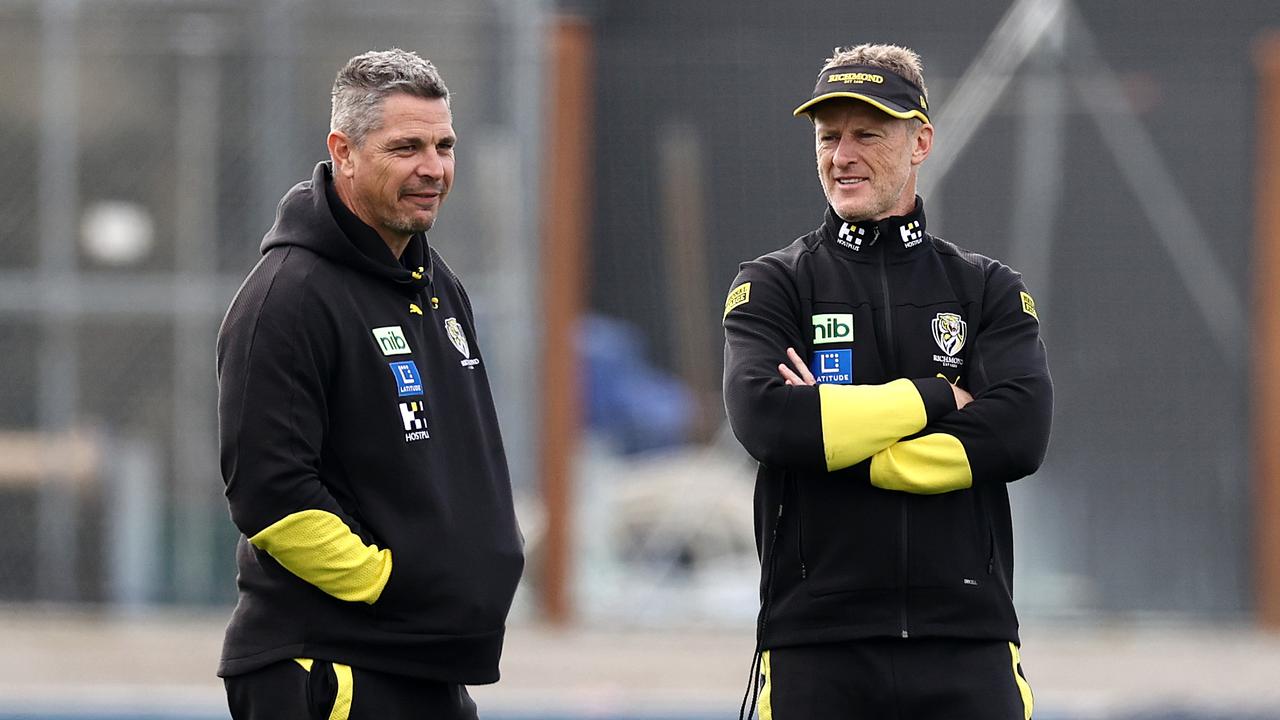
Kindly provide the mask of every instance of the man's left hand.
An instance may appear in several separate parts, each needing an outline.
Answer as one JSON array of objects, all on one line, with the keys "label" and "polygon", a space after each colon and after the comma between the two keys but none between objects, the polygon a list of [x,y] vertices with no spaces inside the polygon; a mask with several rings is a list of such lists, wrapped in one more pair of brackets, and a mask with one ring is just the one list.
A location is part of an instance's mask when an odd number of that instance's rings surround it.
[{"label": "man's left hand", "polygon": [[795,372],[784,363],[779,364],[778,368],[787,385],[816,385],[816,379],[796,351],[788,346],[787,351],[788,357],[795,366]]}]

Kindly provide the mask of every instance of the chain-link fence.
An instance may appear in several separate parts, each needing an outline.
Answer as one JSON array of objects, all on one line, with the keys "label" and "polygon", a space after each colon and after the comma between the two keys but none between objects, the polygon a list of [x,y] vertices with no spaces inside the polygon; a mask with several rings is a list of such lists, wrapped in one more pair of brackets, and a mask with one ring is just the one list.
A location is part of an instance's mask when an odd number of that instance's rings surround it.
[{"label": "chain-link fence", "polygon": [[[234,530],[226,520],[217,471],[212,344],[222,311],[249,266],[280,196],[325,156],[329,84],[343,60],[370,47],[402,46],[436,61],[453,91],[459,180],[432,239],[462,275],[476,301],[518,492],[535,498],[537,302],[545,34],[551,2],[396,2],[9,0],[0,12],[0,153],[7,171],[0,201],[0,589],[1,599],[216,602],[230,600]],[[951,171],[935,181],[924,167],[931,231],[1022,268],[1042,310],[1059,400],[1052,449],[1040,475],[1015,487],[1021,604],[1047,612],[1172,611],[1233,617],[1251,610],[1247,389],[1242,314],[1251,231],[1251,37],[1276,17],[1266,0],[1237,1],[1229,15],[1195,2],[1166,5],[1155,18],[1123,4],[1078,0],[1057,17],[986,101],[985,120],[958,146]],[[716,496],[749,493],[750,473],[732,442],[704,453],[720,422],[717,309],[738,262],[783,245],[815,224],[822,207],[807,127],[789,114],[831,46],[865,40],[895,40],[919,49],[941,119],[1009,6],[961,7],[911,0],[887,10],[840,3],[567,3],[591,19],[596,48],[595,220],[590,262],[591,306],[601,314],[582,333],[593,437],[581,467],[579,579],[595,602],[618,602],[614,617],[662,607],[712,618],[726,601],[749,620],[755,603],[746,518],[710,539],[699,519],[661,501],[710,476],[718,491],[691,495],[714,517],[732,513]],[[658,602],[646,589],[666,585],[702,594]],[[938,148],[954,141],[965,117],[938,124]],[[685,445],[668,463],[633,454]],[[722,564],[696,548],[734,548]],[[537,520],[526,528],[537,554]]]},{"label": "chain-link fence", "polygon": [[[528,303],[536,224],[519,221],[530,214],[538,134],[539,36],[545,12],[537,2],[434,2],[428,13],[416,3],[158,2],[6,2],[0,13],[0,147],[7,169],[0,205],[0,437],[18,450],[0,460],[0,596],[5,599],[204,603],[232,598],[234,528],[227,521],[217,466],[213,343],[222,312],[249,267],[281,195],[326,156],[330,83],[345,59],[367,49],[401,46],[436,62],[454,91],[455,125],[461,138],[457,187],[431,239],[471,285],[488,338],[527,339],[532,331],[517,315]],[[490,342],[496,392],[503,394],[507,441],[520,490],[530,486],[526,370],[506,342]],[[78,449],[100,458],[88,468],[71,468],[59,458]]]}]

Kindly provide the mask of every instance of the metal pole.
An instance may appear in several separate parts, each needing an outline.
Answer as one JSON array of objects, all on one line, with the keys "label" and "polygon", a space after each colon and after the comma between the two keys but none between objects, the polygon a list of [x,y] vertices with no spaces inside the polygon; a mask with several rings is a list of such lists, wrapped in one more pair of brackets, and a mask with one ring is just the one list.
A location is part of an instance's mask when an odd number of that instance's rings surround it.
[{"label": "metal pole", "polygon": [[111,437],[106,448],[110,455],[106,460],[109,476],[105,485],[107,493],[104,504],[112,523],[106,530],[108,574],[107,597],[118,609],[128,613],[142,613],[147,605],[157,600],[158,571],[157,550],[163,540],[163,509],[162,462],[154,443],[142,439]]},{"label": "metal pole", "polygon": [[1049,307],[1051,287],[1051,260],[1058,209],[1062,194],[1062,169],[1064,165],[1065,107],[1064,97],[1066,90],[1062,69],[1065,28],[1060,23],[1047,31],[1028,63],[1028,72],[1022,81],[1020,90],[1023,100],[1015,105],[1021,109],[1017,142],[1011,244],[1009,258],[1010,264],[1021,273],[1040,307]]},{"label": "metal pole", "polygon": [[[260,4],[262,19],[258,29],[257,76],[254,88],[253,102],[258,148],[250,161],[255,167],[252,180],[252,195],[247,201],[263,232],[270,226],[276,203],[287,190],[302,177],[299,172],[309,177],[310,163],[304,161],[299,169],[296,165],[303,156],[299,140],[296,93],[299,82],[296,71],[297,22],[294,16],[295,0],[266,0]],[[239,238],[231,247],[244,252],[247,267],[257,256],[259,237]]]},{"label": "metal pole", "polygon": [[219,300],[211,295],[209,284],[198,279],[216,270],[217,216],[217,158],[221,76],[218,54],[221,29],[214,18],[194,13],[186,17],[176,39],[179,54],[176,181],[175,278],[174,294],[176,301],[172,406],[175,480],[175,597],[182,603],[206,602],[212,597],[213,537],[213,512],[218,503],[218,465],[213,443],[216,436],[213,349],[214,329],[205,308]]},{"label": "metal pole", "polygon": [[[542,323],[531,320],[529,308],[538,307],[540,288],[539,228],[535,220],[542,214],[541,200],[543,129],[543,97],[547,86],[545,54],[548,13],[545,0],[515,0],[501,4],[510,39],[508,71],[501,74],[507,85],[507,102],[501,146],[493,147],[487,183],[499,183],[510,191],[502,194],[513,206],[513,217],[494,218],[498,266],[485,303],[494,309],[495,336],[505,340],[493,349],[501,353],[493,381],[514,488],[536,488],[539,458],[538,436],[539,368],[528,360],[527,348],[539,347],[542,341]],[[511,175],[511,160],[517,158],[515,175]]]},{"label": "metal pole", "polygon": [[[1008,258],[1011,266],[1021,272],[1040,309],[1052,308],[1052,251],[1057,238],[1065,151],[1065,97],[1067,90],[1064,73],[1065,23],[1060,21],[1047,30],[1027,61],[1018,89],[1021,99],[1012,106],[1019,108],[1015,141],[1015,173],[1012,202],[1011,241]],[[1020,482],[1010,494],[1018,527],[1018,554],[1031,560],[1032,572],[1024,575],[1030,583],[1052,573],[1064,573],[1071,564],[1071,554],[1079,544],[1068,541],[1072,531],[1062,513],[1071,490],[1051,481],[1030,483]],[[1042,338],[1050,336],[1052,322],[1041,327]],[[1052,472],[1043,467],[1037,476],[1044,478]]]},{"label": "metal pole", "polygon": [[[57,453],[57,438],[69,435],[79,400],[79,369],[75,325],[69,310],[78,304],[76,242],[80,203],[78,180],[79,48],[77,41],[78,0],[45,0],[42,5],[41,123],[38,197],[40,237],[39,271],[43,302],[42,335],[39,352],[38,423],[46,438],[46,452]],[[53,470],[40,485],[37,514],[36,573],[37,597],[63,602],[78,598],[78,498],[73,484],[63,471]],[[66,464],[50,461],[45,467],[58,468]]]}]

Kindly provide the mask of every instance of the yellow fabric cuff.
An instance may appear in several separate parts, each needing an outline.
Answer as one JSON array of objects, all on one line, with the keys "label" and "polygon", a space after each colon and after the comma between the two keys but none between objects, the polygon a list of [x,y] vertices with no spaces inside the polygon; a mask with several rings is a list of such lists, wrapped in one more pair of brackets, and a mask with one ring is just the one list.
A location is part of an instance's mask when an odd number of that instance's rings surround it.
[{"label": "yellow fabric cuff", "polygon": [[924,403],[914,384],[905,378],[880,385],[853,385],[819,384],[822,433],[827,470],[834,471],[855,465],[902,438],[923,429],[927,421]]},{"label": "yellow fabric cuff", "polygon": [[972,487],[972,476],[965,449],[960,441],[952,435],[935,433],[895,444],[875,454],[871,459],[870,480],[873,486],[884,489],[919,494],[938,494]]},{"label": "yellow fabric cuff", "polygon": [[331,595],[345,601],[361,601],[372,604],[379,598],[391,574],[392,558],[390,550],[367,545],[337,516],[327,511],[312,509],[290,514],[249,538],[250,543],[266,552],[292,573]]}]

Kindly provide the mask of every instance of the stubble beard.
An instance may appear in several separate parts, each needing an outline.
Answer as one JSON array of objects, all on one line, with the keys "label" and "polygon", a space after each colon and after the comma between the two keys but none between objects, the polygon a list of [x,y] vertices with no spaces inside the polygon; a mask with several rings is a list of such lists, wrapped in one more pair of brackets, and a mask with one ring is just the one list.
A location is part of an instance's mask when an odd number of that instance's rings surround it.
[{"label": "stubble beard", "polygon": [[838,190],[840,186],[832,178],[830,187],[826,183],[826,177],[822,178],[828,202],[831,206],[842,219],[849,222],[858,222],[889,217],[906,188],[910,177],[909,173],[894,189],[885,188],[885,192],[881,193],[876,187],[874,179],[868,179],[867,183],[872,185],[872,196],[861,201],[857,201],[857,206],[846,210],[841,208],[833,199],[834,191]]},{"label": "stubble beard", "polygon": [[386,227],[398,233],[409,235],[428,232],[432,228],[435,217],[423,220],[416,220],[401,218],[392,218],[384,223]]}]

